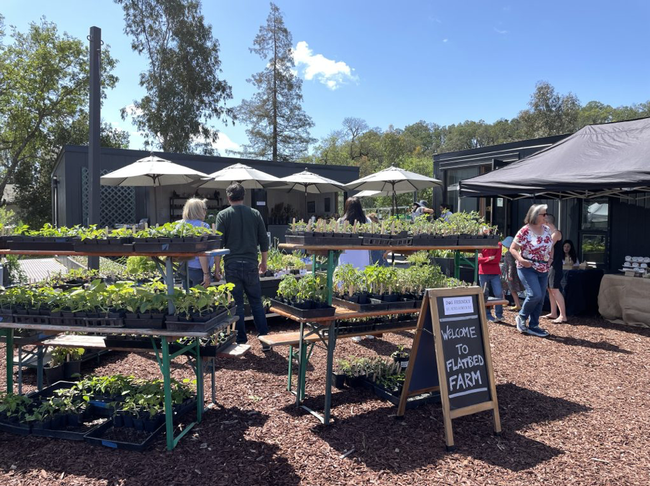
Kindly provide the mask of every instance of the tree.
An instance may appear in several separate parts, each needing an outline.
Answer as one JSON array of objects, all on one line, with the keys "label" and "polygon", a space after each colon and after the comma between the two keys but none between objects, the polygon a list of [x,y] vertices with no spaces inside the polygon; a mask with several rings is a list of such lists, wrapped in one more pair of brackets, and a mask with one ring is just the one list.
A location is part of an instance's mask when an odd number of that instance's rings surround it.
[{"label": "tree", "polygon": [[[38,219],[45,218],[51,209],[48,197],[50,193],[49,184],[42,185],[37,181],[49,179],[48,167],[60,149],[60,139],[57,134],[62,127],[69,127],[85,112],[89,94],[88,49],[82,41],[65,34],[59,35],[56,25],[43,19],[38,23],[31,23],[26,33],[21,33],[12,27],[11,35],[13,42],[8,45],[0,44],[0,194],[4,193],[7,183],[15,181],[18,185],[18,203],[21,215],[38,214]],[[117,78],[111,74],[116,62],[110,55],[108,46],[102,50],[102,89],[111,88],[117,83]],[[46,215],[32,207],[30,202],[19,199],[25,188],[39,187],[42,206],[46,206]]]},{"label": "tree", "polygon": [[571,93],[564,96],[557,93],[550,83],[544,81],[537,83],[535,91],[531,97],[528,110],[523,110],[519,115],[525,137],[535,138],[572,133],[578,129],[578,118],[580,110],[580,103],[577,97]]},{"label": "tree", "polygon": [[246,130],[250,144],[244,147],[247,153],[259,158],[283,161],[296,160],[307,153],[309,144],[315,142],[308,132],[314,125],[312,119],[302,110],[302,80],[293,73],[295,65],[292,55],[292,37],[285,25],[281,12],[275,4],[270,3],[271,10],[266,25],[261,26],[254,40],[254,47],[249,50],[267,61],[265,69],[246,80],[257,88],[257,93],[249,100],[244,100],[237,109],[238,118],[250,127]]},{"label": "tree", "polygon": [[[16,197],[19,207],[18,215],[23,222],[33,227],[38,227],[51,220],[52,216],[51,187],[51,177],[60,149],[65,145],[87,145],[89,138],[89,121],[87,112],[82,112],[80,116],[69,122],[63,123],[51,129],[51,150],[42,154],[30,165],[25,164],[20,167],[13,180],[16,185]],[[103,121],[100,128],[100,145],[104,147],[121,148],[129,148],[129,133],[118,129]]]},{"label": "tree", "polygon": [[206,124],[213,118],[227,121],[234,118],[234,109],[225,107],[225,102],[233,97],[230,85],[219,77],[221,62],[219,58],[219,41],[213,38],[211,26],[204,22],[199,0],[115,0],[124,10],[125,27],[124,32],[132,37],[132,50],[147,56],[149,65],[147,70],[141,73],[139,84],[148,92],[142,99],[133,103],[133,108],[122,108],[122,118],[132,115],[134,125],[141,131],[146,133],[145,146],[156,145],[166,152],[188,153],[200,149],[207,154],[214,153],[214,145],[218,139],[218,132]]},{"label": "tree", "polygon": [[362,119],[350,117],[346,117],[343,121],[343,124],[345,131],[349,138],[349,159],[354,160],[359,158],[363,155],[363,151],[358,142],[359,137],[369,129],[367,123]]}]

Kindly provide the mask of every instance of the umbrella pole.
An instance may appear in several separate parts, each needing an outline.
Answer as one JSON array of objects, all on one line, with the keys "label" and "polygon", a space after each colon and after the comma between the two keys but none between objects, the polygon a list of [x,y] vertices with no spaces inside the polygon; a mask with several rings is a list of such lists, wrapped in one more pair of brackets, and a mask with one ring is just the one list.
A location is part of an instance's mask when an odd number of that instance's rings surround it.
[{"label": "umbrella pole", "polygon": [[309,219],[308,214],[307,192],[307,185],[305,185],[304,194],[305,215],[305,222],[308,222]]},{"label": "umbrella pole", "polygon": [[157,194],[156,187],[154,184],[153,189],[154,203],[153,214],[152,223],[157,223]]},{"label": "umbrella pole", "polygon": [[393,196],[393,216],[396,216],[397,211],[396,200],[395,184],[396,183],[392,182]]}]

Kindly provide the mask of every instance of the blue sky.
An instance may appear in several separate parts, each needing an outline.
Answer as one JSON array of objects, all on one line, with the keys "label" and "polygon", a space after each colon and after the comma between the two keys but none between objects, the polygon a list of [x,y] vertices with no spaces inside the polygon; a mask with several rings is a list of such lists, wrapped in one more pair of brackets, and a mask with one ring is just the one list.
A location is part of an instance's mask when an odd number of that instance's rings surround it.
[{"label": "blue sky", "polygon": [[[303,78],[304,109],[316,123],[311,135],[320,138],[341,127],[342,119],[349,116],[365,119],[372,128],[402,127],[423,120],[444,125],[469,120],[511,118],[525,108],[537,81],[549,81],[562,95],[573,91],[583,104],[594,99],[615,106],[650,101],[650,64],[647,57],[650,46],[650,1],[494,1],[332,0],[325,2],[302,0],[277,0],[297,50],[299,73]],[[74,37],[85,39],[91,26],[101,27],[104,41],[111,46],[112,55],[120,61],[115,73],[121,78],[117,88],[109,93],[102,112],[103,118],[132,133],[131,148],[141,148],[142,142],[129,120],[121,121],[118,110],[144,94],[138,83],[138,75],[147,61],[131,51],[129,38],[123,34],[123,10],[111,0],[1,0],[6,23],[25,31],[27,24],[44,16]],[[203,12],[221,46],[222,75],[233,87],[232,107],[254,93],[246,78],[262,69],[265,62],[248,50],[260,26],[265,23],[270,3],[256,0],[203,0]],[[223,134],[220,150],[246,143],[245,126],[214,124]]]}]

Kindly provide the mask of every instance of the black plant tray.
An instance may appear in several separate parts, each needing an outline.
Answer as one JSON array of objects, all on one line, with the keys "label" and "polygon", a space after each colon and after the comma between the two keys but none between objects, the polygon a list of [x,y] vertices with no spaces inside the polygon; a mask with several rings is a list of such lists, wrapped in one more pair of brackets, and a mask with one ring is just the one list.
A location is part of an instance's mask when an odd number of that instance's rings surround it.
[{"label": "black plant tray", "polygon": [[46,398],[53,397],[55,394],[55,390],[62,389],[68,389],[72,387],[77,384],[76,382],[64,381],[58,381],[51,385],[33,393],[27,394],[27,396],[33,399]]},{"label": "black plant tray", "polygon": [[[390,390],[388,390],[372,381],[366,379],[365,384],[367,387],[373,390],[376,396],[392,403],[393,405],[398,406],[401,396],[395,394]],[[437,391],[428,393],[413,397],[408,397],[406,404],[406,409],[409,410],[428,403],[436,403],[440,402],[440,395]]]},{"label": "black plant tray", "polygon": [[401,301],[393,302],[388,302],[388,309],[391,310],[395,310],[412,309],[416,307],[416,302],[418,301],[410,300],[399,300]]},{"label": "black plant tray", "polygon": [[387,310],[389,308],[388,303],[385,303],[377,299],[370,298],[371,303],[367,304],[360,304],[349,301],[341,298],[333,297],[332,300],[332,304],[337,306],[342,307],[359,312],[367,312]]},{"label": "black plant tray", "polygon": [[32,435],[37,436],[62,439],[76,441],[81,441],[85,440],[85,436],[104,424],[97,424],[90,426],[68,427],[64,429],[47,429],[32,427],[31,431]]},{"label": "black plant tray", "polygon": [[309,246],[307,245],[318,246],[357,246],[361,244],[361,238],[356,235],[348,236],[323,236],[301,235],[294,235],[286,234],[285,239],[286,243],[302,245]]},{"label": "black plant tray", "polygon": [[364,235],[362,239],[362,246],[391,246],[391,239],[389,235],[382,235],[378,234],[376,235]]},{"label": "black plant tray", "polygon": [[154,439],[164,431],[167,424],[164,422],[153,432],[147,435],[145,439],[141,442],[128,442],[104,439],[103,437],[113,426],[113,420],[111,419],[86,434],[84,438],[88,442],[95,445],[99,445],[115,449],[127,450],[139,452],[146,450],[150,446]]},{"label": "black plant tray", "polygon": [[33,237],[17,236],[15,237],[9,237],[6,244],[6,247],[11,250],[26,251],[74,251],[74,245],[81,240],[77,237]]},{"label": "black plant tray", "polygon": [[271,299],[271,306],[285,311],[299,318],[307,319],[310,318],[329,317],[334,315],[336,309],[332,306],[316,309],[300,309],[285,303],[279,301],[275,299]]},{"label": "black plant tray", "polygon": [[124,318],[124,327],[132,329],[163,329],[165,321],[164,316],[159,318],[148,317],[142,318],[144,317],[134,318],[136,319],[128,318]]},{"label": "black plant tray", "polygon": [[50,317],[42,315],[20,314],[13,314],[12,319],[14,323],[19,324],[50,324]]},{"label": "black plant tray", "polygon": [[201,346],[201,357],[216,357],[222,352],[235,342],[236,338],[236,332],[232,332],[228,337],[226,341],[217,345],[211,345]]},{"label": "black plant tray", "polygon": [[[116,336],[105,336],[104,341],[106,348],[115,349],[123,348],[132,349],[152,349],[151,339],[145,338],[129,339],[124,337]],[[159,344],[160,340],[156,340],[158,346]]]},{"label": "black plant tray", "polygon": [[458,242],[458,238],[456,235],[452,236],[437,236],[426,234],[422,234],[420,235],[413,235],[411,242],[412,246],[442,247],[446,247],[457,246]]},{"label": "black plant tray", "polygon": [[31,425],[22,423],[13,424],[5,422],[0,422],[0,431],[11,433],[17,435],[25,436],[30,435],[31,431]]},{"label": "black plant tray", "polygon": [[[96,253],[100,254],[107,253],[127,253],[134,252],[134,247],[133,243],[121,244],[102,243],[98,242],[93,244],[81,242],[74,245],[74,251],[85,253]],[[96,241],[95,239],[90,241]]]},{"label": "black plant tray", "polygon": [[77,318],[79,322],[83,322],[83,325],[87,327],[104,327],[109,328],[124,327],[124,318],[99,317],[95,318],[87,317],[85,318]]},{"label": "black plant tray", "polygon": [[489,240],[481,236],[472,236],[460,235],[458,238],[458,246],[492,246],[497,243],[491,243],[491,239]]},{"label": "black plant tray", "polygon": [[173,331],[200,332],[206,332],[219,329],[226,326],[229,322],[228,320],[231,314],[229,310],[225,310],[209,320],[204,322],[178,321],[176,315],[168,315],[166,318],[166,329]]}]

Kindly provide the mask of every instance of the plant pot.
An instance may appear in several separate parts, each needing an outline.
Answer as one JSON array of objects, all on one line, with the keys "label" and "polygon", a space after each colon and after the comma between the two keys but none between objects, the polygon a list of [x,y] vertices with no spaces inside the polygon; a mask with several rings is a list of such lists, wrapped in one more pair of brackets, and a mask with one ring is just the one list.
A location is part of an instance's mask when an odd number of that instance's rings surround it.
[{"label": "plant pot", "polygon": [[81,361],[70,361],[64,363],[64,379],[68,381],[74,380],[78,380],[81,372]]},{"label": "plant pot", "polygon": [[365,377],[363,376],[352,376],[346,375],[345,378],[345,383],[350,387],[354,388],[362,386],[365,379]]},{"label": "plant pot", "polygon": [[336,388],[339,389],[344,389],[344,385],[346,376],[344,373],[332,372],[333,383]]},{"label": "plant pot", "polygon": [[57,382],[64,380],[65,373],[63,364],[53,367],[43,367],[45,375],[46,383],[50,386]]}]

